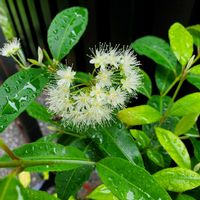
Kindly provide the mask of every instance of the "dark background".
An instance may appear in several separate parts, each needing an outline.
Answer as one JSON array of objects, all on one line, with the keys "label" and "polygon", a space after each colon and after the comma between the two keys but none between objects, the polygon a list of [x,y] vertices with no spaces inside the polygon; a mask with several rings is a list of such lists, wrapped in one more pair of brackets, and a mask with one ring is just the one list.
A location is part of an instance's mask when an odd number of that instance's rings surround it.
[{"label": "dark background", "polygon": [[[22,46],[27,57],[32,58],[37,58],[37,47],[39,46],[48,49],[47,40],[47,30],[51,21],[58,12],[68,7],[77,6],[82,6],[87,8],[89,12],[89,21],[86,31],[78,44],[73,49],[67,57],[68,64],[72,63],[79,71],[89,71],[90,69],[88,62],[89,47],[93,47],[100,42],[110,42],[114,45],[117,44],[128,45],[136,39],[146,35],[155,35],[168,41],[168,28],[175,22],[179,22],[185,26],[193,25],[200,23],[200,16],[199,12],[200,6],[200,0],[116,0],[35,0],[2,0],[8,10],[8,14],[10,18],[13,28],[17,37],[21,39]],[[0,83],[2,83],[7,77],[16,72],[16,65],[11,59],[0,57]],[[143,57],[138,57],[142,64],[142,68],[151,76],[154,86],[155,84],[153,79],[155,67],[153,62]],[[20,116],[26,129],[30,132],[30,126],[33,127],[34,123],[26,114]],[[5,41],[2,31],[0,29],[0,48]],[[134,102],[137,104],[147,100],[144,98],[138,98],[140,102]],[[185,85],[187,91],[191,91],[190,85]],[[31,131],[38,132],[37,128]],[[38,136],[32,140],[35,140]]]}]

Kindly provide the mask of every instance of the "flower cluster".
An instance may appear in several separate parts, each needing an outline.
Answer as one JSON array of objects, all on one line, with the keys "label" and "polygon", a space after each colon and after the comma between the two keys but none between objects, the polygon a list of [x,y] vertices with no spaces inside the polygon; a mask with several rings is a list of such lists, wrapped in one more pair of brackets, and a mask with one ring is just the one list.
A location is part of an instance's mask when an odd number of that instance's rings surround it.
[{"label": "flower cluster", "polygon": [[21,47],[20,44],[19,40],[16,38],[13,39],[13,40],[9,42],[4,44],[4,45],[0,50],[0,55],[7,57],[9,57],[16,54]]},{"label": "flower cluster", "polygon": [[59,69],[56,74],[56,84],[53,84],[48,90],[48,100],[49,110],[62,117],[63,122],[67,125],[70,124],[81,129],[85,129],[87,127],[95,127],[98,125],[109,123],[113,118],[114,113],[119,109],[124,108],[131,96],[135,95],[136,91],[141,84],[141,75],[137,67],[139,64],[133,52],[130,48],[123,48],[121,49],[117,46],[113,48],[110,45],[100,44],[99,48],[93,49],[90,63],[95,66],[92,76],[93,78],[87,83],[81,84],[77,84],[76,77],[76,72],[74,72],[70,66],[64,69]]}]

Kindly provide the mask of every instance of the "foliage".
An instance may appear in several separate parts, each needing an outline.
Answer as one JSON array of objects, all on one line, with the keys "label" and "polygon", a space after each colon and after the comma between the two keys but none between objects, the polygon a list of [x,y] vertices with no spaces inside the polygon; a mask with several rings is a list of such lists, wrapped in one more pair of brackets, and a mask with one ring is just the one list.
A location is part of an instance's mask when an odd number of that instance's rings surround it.
[{"label": "foliage", "polygon": [[[124,102],[115,109],[112,120],[101,125],[77,128],[69,124],[64,124],[60,116],[56,116],[44,106],[34,101],[41,93],[45,87],[51,87],[55,80],[54,76],[58,71],[64,77],[62,60],[70,51],[79,40],[86,28],[88,19],[87,9],[79,7],[74,7],[65,10],[58,14],[52,22],[48,31],[48,42],[52,57],[44,50],[38,49],[38,60],[32,59],[24,60],[22,52],[15,52],[12,56],[19,64],[21,70],[6,80],[0,87],[0,128],[1,132],[26,109],[30,116],[49,124],[53,130],[52,134],[44,137],[33,143],[27,144],[12,150],[0,139],[0,147],[7,153],[0,158],[0,168],[13,168],[13,172],[0,181],[0,200],[30,199],[69,199],[76,198],[77,194],[84,182],[88,180],[92,171],[96,170],[103,184],[87,196],[91,199],[137,199],[166,200],[175,199],[198,199],[199,197],[192,189],[199,190],[200,182],[199,168],[200,162],[199,132],[197,126],[197,122],[200,112],[200,67],[197,63],[200,57],[200,25],[196,25],[186,28],[179,23],[174,23],[169,30],[169,43],[160,38],[153,36],[146,36],[136,40],[130,45],[139,55],[146,56],[152,60],[156,68],[155,81],[160,94],[155,94],[152,88],[152,78],[147,75],[148,69],[138,70],[136,75],[142,77],[143,82],[135,91],[146,98],[146,104],[125,108]],[[56,172],[55,182],[57,197],[53,196],[41,191],[36,191],[23,187],[18,180],[18,174],[23,171],[36,172]],[[96,70],[100,66],[105,64],[106,60],[98,60],[98,62],[93,58],[90,63],[95,64],[95,71],[88,74],[81,72],[75,73],[68,67],[67,80],[74,79],[79,86],[91,84],[94,80],[93,75],[104,69]],[[118,50],[104,45],[94,51],[102,56],[107,51],[114,56],[118,56]],[[182,90],[184,81],[188,81],[193,92]],[[123,74],[117,72],[118,79],[124,81]],[[122,53],[133,56],[130,50],[126,50]],[[189,141],[193,145],[194,154],[189,147]],[[119,61],[123,66],[122,57]],[[185,94],[179,94],[180,90]],[[58,80],[58,85],[62,82]]]}]

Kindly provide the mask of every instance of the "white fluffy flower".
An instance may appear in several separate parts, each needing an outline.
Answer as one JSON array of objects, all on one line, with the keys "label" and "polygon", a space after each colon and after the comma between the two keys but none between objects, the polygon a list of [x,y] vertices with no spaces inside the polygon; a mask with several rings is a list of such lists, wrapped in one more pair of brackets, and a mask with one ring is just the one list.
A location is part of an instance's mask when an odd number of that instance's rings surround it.
[{"label": "white fluffy flower", "polygon": [[116,89],[112,87],[111,89],[110,87],[110,89],[107,96],[108,102],[110,102],[110,103],[114,108],[119,107],[117,108],[121,108],[125,106],[125,101],[126,103],[127,97],[126,92],[125,92],[119,87]]},{"label": "white fluffy flower", "polygon": [[59,79],[57,83],[58,85],[62,85],[64,84],[68,86],[70,86],[73,80],[76,73],[77,72],[72,71],[72,68],[70,67],[65,68],[67,69],[62,69],[57,71],[57,75],[59,76]]},{"label": "white fluffy flower", "polygon": [[66,69],[61,69],[57,71],[56,82],[55,86],[50,88],[48,92],[49,93],[49,97],[48,101],[50,110],[56,114],[61,116],[63,122],[66,126],[70,124],[84,131],[88,127],[97,127],[98,125],[102,126],[109,123],[113,119],[113,115],[120,109],[125,107],[126,102],[131,98],[131,94],[135,94],[136,90],[141,84],[141,76],[137,68],[138,63],[131,49],[129,48],[118,49],[120,46],[111,47],[110,45],[100,44],[99,48],[96,48],[90,61],[95,67],[100,69],[95,69],[92,74],[92,78],[86,83],[77,84],[74,82],[75,76],[75,72],[69,67]]},{"label": "white fluffy flower", "polygon": [[21,48],[20,43],[20,41],[16,38],[13,39],[13,40],[9,42],[4,44],[4,45],[0,50],[0,54],[3,56],[10,57],[8,56],[15,55],[20,48]]},{"label": "white fluffy flower", "polygon": [[92,50],[92,54],[94,54],[90,57],[92,58],[90,61],[91,64],[95,64],[93,65],[97,68],[101,66],[101,67],[105,67],[107,64],[107,59],[108,55],[106,51],[107,47],[107,45],[101,44],[100,45],[98,49],[96,46],[94,50]]},{"label": "white fluffy flower", "polygon": [[96,77],[97,83],[100,87],[102,87],[111,86],[112,84],[111,76],[113,75],[113,72],[105,69],[101,69]]},{"label": "white fluffy flower", "polygon": [[128,75],[126,78],[121,80],[122,85],[122,89],[127,91],[128,93],[132,93],[136,92],[136,91],[141,84],[141,76],[138,72],[137,70],[132,70]]}]

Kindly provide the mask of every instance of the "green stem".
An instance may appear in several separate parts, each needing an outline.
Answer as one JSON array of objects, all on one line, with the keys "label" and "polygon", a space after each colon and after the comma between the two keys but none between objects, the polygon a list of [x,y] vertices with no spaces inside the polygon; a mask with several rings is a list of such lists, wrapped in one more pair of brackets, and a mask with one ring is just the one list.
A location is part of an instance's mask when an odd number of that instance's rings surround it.
[{"label": "green stem", "polygon": [[6,145],[2,139],[0,139],[0,148],[2,148],[8,155],[12,160],[19,160],[19,158],[15,156],[11,149]]},{"label": "green stem", "polygon": [[11,57],[18,63],[16,64],[20,64],[18,65],[23,69],[29,69],[23,65],[14,55],[11,55]]},{"label": "green stem", "polygon": [[53,66],[53,62],[50,58],[46,50],[44,48],[43,51],[44,55],[51,66],[52,64]]},{"label": "green stem", "polygon": [[10,161],[0,162],[0,168],[8,168],[19,167],[24,169],[28,167],[41,166],[53,165],[58,164],[75,164],[90,165],[94,165],[95,163],[96,162],[81,160],[12,160],[14,161]]},{"label": "green stem", "polygon": [[162,96],[166,96],[168,93],[180,79],[181,76],[179,74],[179,76],[175,78],[175,79],[165,92],[165,93],[162,94]]}]

